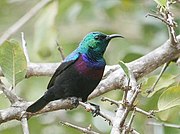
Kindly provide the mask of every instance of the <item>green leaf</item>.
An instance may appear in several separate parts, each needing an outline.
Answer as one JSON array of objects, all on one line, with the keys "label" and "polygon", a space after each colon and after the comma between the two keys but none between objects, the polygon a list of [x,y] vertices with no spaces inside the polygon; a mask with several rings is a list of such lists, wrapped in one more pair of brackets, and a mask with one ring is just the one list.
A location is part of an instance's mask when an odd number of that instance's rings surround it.
[{"label": "green leaf", "polygon": [[161,7],[166,7],[167,0],[153,0]]},{"label": "green leaf", "polygon": [[4,75],[11,84],[15,87],[15,85],[23,79],[24,79],[27,69],[27,64],[25,56],[23,52],[23,51],[18,43],[19,42],[11,41],[7,41],[1,45],[0,48],[0,65],[2,69],[2,71]]},{"label": "green leaf", "polygon": [[127,63],[137,59],[143,56],[144,55],[137,53],[135,53],[131,52],[133,53],[128,53],[124,56],[123,61]]},{"label": "green leaf", "polygon": [[172,87],[171,87],[164,91],[161,95],[158,101],[158,107],[159,111],[162,111],[176,106],[180,105],[180,86],[174,86]]},{"label": "green leaf", "polygon": [[178,118],[179,120],[180,116],[179,112],[180,106],[175,106],[177,107],[173,107],[163,111],[159,111],[157,114],[158,118],[159,118],[164,121],[173,122],[176,120],[178,120],[178,122],[179,122]]},{"label": "green leaf", "polygon": [[[58,5],[57,1],[53,1],[55,2],[52,2],[45,7],[43,11],[38,18],[38,19],[35,24],[34,44],[34,48],[41,57],[45,57],[45,58],[49,57],[54,49],[57,38],[57,31],[55,25],[55,21],[58,11]],[[54,47],[53,45],[54,43]]]},{"label": "green leaf", "polygon": [[[155,88],[153,92],[148,95],[148,97],[151,97],[155,93],[160,90],[164,88],[167,88],[168,87],[176,82],[176,76],[168,74],[164,74],[160,79]],[[143,92],[142,91],[142,95],[146,96],[147,95],[146,90],[151,88],[157,79],[158,77],[158,75],[154,75],[156,76],[152,76],[148,78],[144,81],[143,80],[142,86],[141,88]]]},{"label": "green leaf", "polygon": [[128,68],[124,62],[122,61],[120,61],[119,64],[128,78],[129,80],[130,78],[130,73]]}]

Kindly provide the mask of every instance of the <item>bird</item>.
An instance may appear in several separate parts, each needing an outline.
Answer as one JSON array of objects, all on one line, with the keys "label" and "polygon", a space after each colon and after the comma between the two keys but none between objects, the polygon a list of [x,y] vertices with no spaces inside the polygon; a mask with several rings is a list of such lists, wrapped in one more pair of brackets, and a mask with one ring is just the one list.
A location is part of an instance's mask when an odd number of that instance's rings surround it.
[{"label": "bird", "polygon": [[119,37],[119,38],[123,38],[123,36],[119,34],[114,34],[108,35],[101,32],[89,32],[83,39],[79,44],[79,46],[70,54],[64,59],[60,65],[56,70],[49,82],[48,87],[47,85],[47,90],[42,97],[35,102],[26,109],[26,112],[29,112],[34,113],[44,108],[49,102],[60,99],[65,99],[71,97],[81,98],[82,102],[86,102],[88,97],[93,91],[97,86],[101,80],[103,75],[106,63],[105,59],[103,58],[103,54],[104,54],[109,43],[111,39]]}]

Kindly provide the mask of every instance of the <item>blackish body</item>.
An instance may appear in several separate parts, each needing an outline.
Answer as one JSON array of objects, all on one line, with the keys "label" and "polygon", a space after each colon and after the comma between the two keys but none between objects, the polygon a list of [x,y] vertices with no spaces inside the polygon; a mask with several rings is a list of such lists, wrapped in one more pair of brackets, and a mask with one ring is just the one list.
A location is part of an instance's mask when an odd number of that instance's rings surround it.
[{"label": "blackish body", "polygon": [[87,101],[87,99],[89,95],[96,87],[99,83],[103,75],[104,69],[106,64],[103,55],[109,42],[112,38],[119,37],[123,37],[119,35],[108,35],[98,32],[92,32],[94,33],[90,33],[80,42],[79,47],[75,50],[68,56],[65,59],[62,63],[56,70],[49,83],[47,87],[48,91],[38,100],[35,103],[28,107],[26,111],[34,113],[40,110],[51,101],[59,99],[64,99],[70,97],[74,97],[81,98],[83,102]]},{"label": "blackish body", "polygon": [[62,98],[73,97],[82,98],[83,103],[84,102],[87,101],[87,98],[89,94],[93,91],[100,81],[102,77],[104,70],[105,64],[103,64],[99,65],[98,62],[94,61],[89,61],[87,56],[85,55],[80,55],[80,56],[75,63],[73,60],[74,63],[69,63],[71,64],[66,71],[63,71],[56,79],[53,86],[49,88],[48,92],[52,92],[52,94],[54,94],[53,100],[59,99]]}]

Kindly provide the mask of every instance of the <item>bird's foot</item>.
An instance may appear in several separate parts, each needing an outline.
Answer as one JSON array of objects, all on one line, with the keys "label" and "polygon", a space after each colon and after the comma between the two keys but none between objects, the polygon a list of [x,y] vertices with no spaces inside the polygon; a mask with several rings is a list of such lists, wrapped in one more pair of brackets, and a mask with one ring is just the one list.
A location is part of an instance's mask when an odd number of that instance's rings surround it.
[{"label": "bird's foot", "polygon": [[85,102],[85,103],[81,101],[78,103],[85,108],[87,112],[91,112],[94,118],[95,117],[97,116],[100,115],[100,106],[93,103]]},{"label": "bird's foot", "polygon": [[68,97],[67,100],[68,98],[71,102],[72,107],[73,105],[73,108],[76,108],[79,104],[79,99],[76,97]]},{"label": "bird's foot", "polygon": [[94,107],[95,108],[91,110],[93,117],[97,117],[96,116],[100,115],[100,106],[93,103],[89,103],[90,105]]}]

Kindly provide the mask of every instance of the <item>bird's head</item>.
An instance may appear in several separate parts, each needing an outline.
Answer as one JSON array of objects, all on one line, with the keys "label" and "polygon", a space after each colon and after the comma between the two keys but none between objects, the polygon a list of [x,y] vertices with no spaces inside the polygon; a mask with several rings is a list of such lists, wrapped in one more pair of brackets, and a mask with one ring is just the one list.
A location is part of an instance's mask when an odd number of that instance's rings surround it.
[{"label": "bird's head", "polygon": [[100,58],[102,57],[105,51],[107,46],[111,39],[119,37],[122,38],[124,37],[118,34],[115,34],[107,35],[103,33],[99,32],[92,32],[88,34],[87,34],[81,42],[79,46],[81,53],[84,53],[89,54],[89,55],[94,57],[97,58],[99,57]]}]

